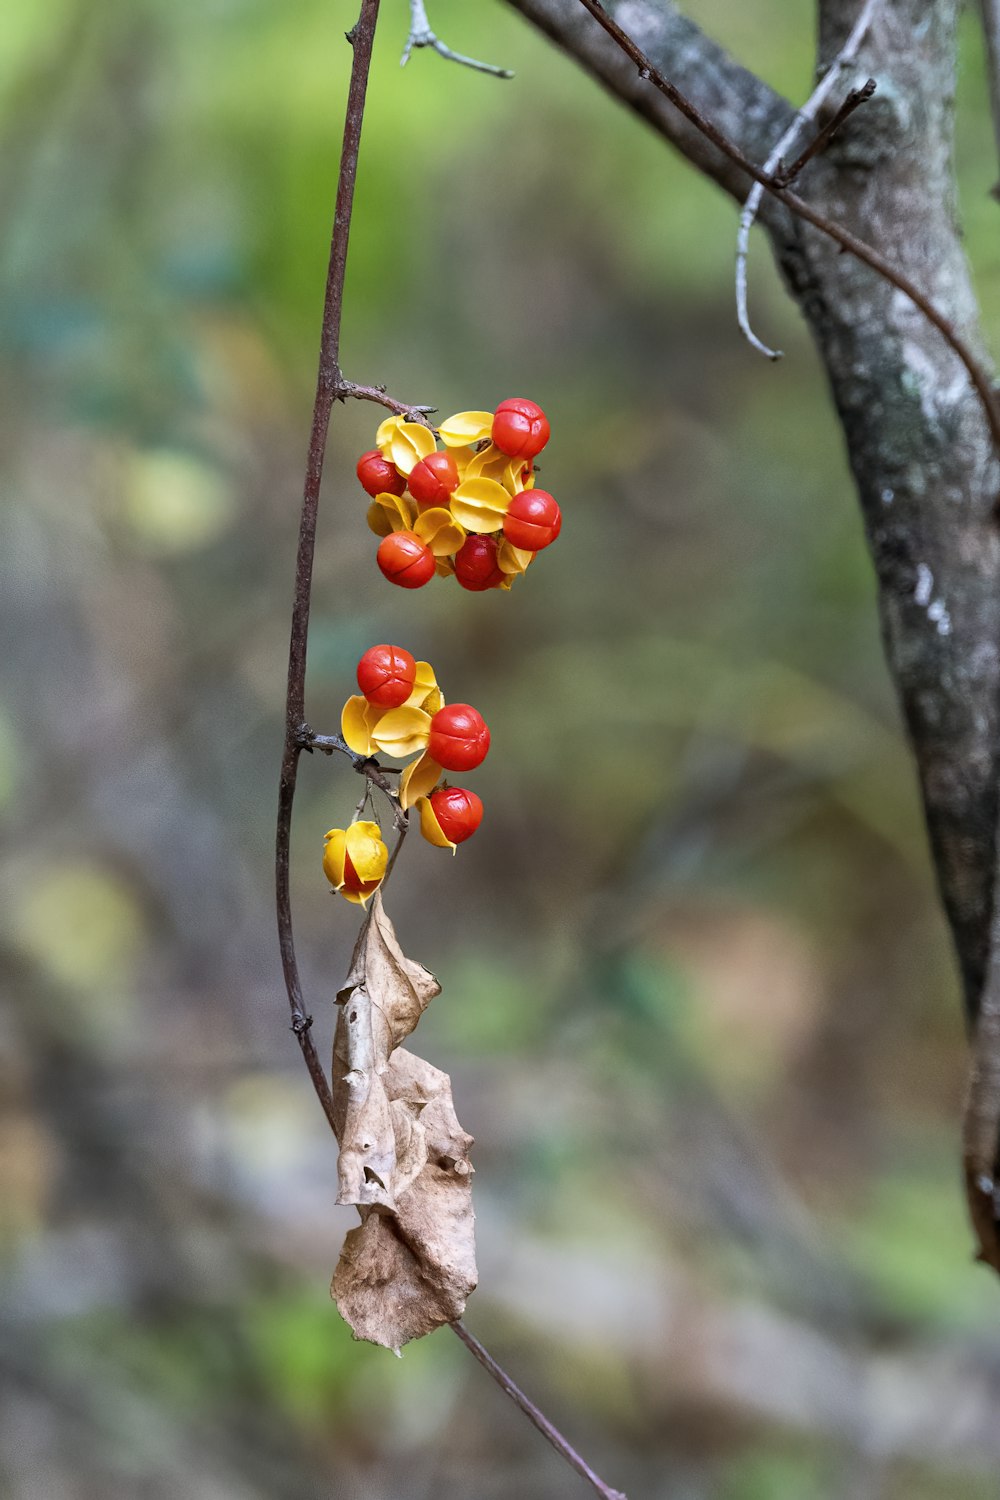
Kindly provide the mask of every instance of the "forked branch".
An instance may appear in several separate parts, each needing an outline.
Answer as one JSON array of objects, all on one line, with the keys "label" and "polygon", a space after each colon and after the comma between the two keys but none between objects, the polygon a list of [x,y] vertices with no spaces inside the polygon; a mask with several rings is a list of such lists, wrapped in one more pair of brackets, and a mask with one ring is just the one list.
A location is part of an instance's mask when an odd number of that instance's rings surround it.
[{"label": "forked branch", "polygon": [[871,246],[817,210],[781,184],[781,180],[755,163],[678,89],[661,72],[637,44],[595,0],[579,1],[637,68],[642,79],[653,84],[718,151],[791,212],[827,236],[906,295],[940,333],[963,364],[980,399],[996,451],[1000,456],[1000,409],[990,376],[951,321],[943,315],[906,274],[891,264]]},{"label": "forked branch", "polygon": [[409,32],[401,59],[401,67],[406,65],[414,49],[429,47],[444,59],[499,78],[509,79],[514,76],[512,71],[456,52],[441,40],[430,26],[424,0],[410,0],[411,19]]}]

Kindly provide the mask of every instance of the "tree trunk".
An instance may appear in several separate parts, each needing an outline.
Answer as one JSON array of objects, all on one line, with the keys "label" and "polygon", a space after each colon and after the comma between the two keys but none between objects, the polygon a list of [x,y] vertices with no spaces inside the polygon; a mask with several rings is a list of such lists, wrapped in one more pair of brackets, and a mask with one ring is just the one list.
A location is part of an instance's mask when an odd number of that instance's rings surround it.
[{"label": "tree trunk", "polygon": [[[885,648],[916,757],[936,873],[956,945],[968,1015],[976,1015],[989,952],[1000,763],[1000,536],[996,516],[1000,470],[982,407],[959,360],[905,295],[770,200],[760,213],[785,280],[816,340],[843,429],[875,569]],[[868,75],[878,80],[876,97],[850,117],[826,153],[807,165],[796,188],[809,202],[865,239],[914,280],[978,352],[982,345],[976,303],[957,227],[952,152],[957,0],[884,0],[831,108]],[[664,0],[607,0],[605,7],[662,71],[755,160],[762,162],[794,114],[792,108],[737,64]],[[508,0],[731,194],[742,201],[752,184],[698,135],[637,71],[575,0]],[[860,0],[820,0],[820,65],[833,60],[858,14]]]}]

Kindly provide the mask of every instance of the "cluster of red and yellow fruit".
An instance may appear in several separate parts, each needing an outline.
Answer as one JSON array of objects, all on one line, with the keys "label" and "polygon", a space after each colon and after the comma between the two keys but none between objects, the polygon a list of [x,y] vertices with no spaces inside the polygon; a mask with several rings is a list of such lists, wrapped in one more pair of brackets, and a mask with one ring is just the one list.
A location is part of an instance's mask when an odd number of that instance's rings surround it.
[{"label": "cluster of red and yellow fruit", "polygon": [[[347,699],[342,714],[342,736],[354,753],[373,757],[378,751],[398,759],[417,755],[400,775],[399,802],[404,811],[414,806],[419,810],[421,833],[432,845],[453,850],[478,829],[483,817],[483,803],[475,793],[442,780],[442,771],[468,771],[482,763],[490,747],[490,732],[480,713],[469,704],[446,704],[429,662],[417,661],[405,648],[384,644],[370,647],[358,662],[357,677],[360,693]],[[389,856],[377,822],[355,821],[346,829],[331,829],[326,835],[323,866],[332,887],[349,900],[363,905],[383,880]]]},{"label": "cluster of red and yellow fruit", "polygon": [[439,449],[432,428],[397,416],[384,420],[376,433],[376,447],[362,456],[357,465],[358,478],[371,499],[367,524],[382,539],[377,552],[378,567],[389,581],[405,588],[421,588],[435,575],[454,576],[463,587],[472,591],[510,588],[514,579],[526,571],[538,552],[556,540],[561,528],[561,510],[552,495],[535,486],[534,460],[547,443],[551,429],[542,408],[527,399],[513,398],[501,402],[495,412],[469,411],[450,416],[436,431],[444,448]]}]

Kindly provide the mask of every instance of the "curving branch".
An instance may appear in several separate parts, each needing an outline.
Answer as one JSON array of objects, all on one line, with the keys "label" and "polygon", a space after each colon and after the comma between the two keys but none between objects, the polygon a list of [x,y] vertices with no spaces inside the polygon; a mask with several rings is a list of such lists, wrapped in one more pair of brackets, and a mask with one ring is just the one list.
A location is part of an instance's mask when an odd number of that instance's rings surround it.
[{"label": "curving branch", "polygon": [[[897,685],[918,767],[935,867],[957,950],[968,1015],[976,1014],[989,949],[1000,754],[1000,543],[994,510],[1000,487],[1000,468],[981,402],[959,384],[955,357],[887,282],[872,277],[815,235],[804,233],[774,196],[760,212],[780,268],[815,340],[842,426],[875,567],[887,658]],[[810,202],[839,224],[861,231],[909,275],[919,278],[985,368],[976,302],[953,212],[951,151],[958,0],[883,0],[858,54],[859,66],[883,83],[878,95],[810,168]],[[608,12],[627,22],[647,55],[743,150],[763,159],[794,113],[669,5],[651,0],[609,0]],[[508,0],[705,173],[743,202],[747,178],[639,76],[636,66],[594,23],[577,0]],[[820,45],[823,62],[837,56],[856,18],[856,0],[820,0]]]},{"label": "curving branch", "polygon": [[[792,105],[755,75],[742,67],[668,0],[608,0],[606,13],[621,20],[653,65],[668,73],[677,88],[696,101],[701,111],[750,158],[763,160],[772,144],[796,118]],[[747,191],[747,176],[691,122],[639,77],[634,63],[599,33],[575,0],[507,0],[509,4],[591,73],[614,97],[623,102],[707,176],[742,203]],[[762,218],[771,223],[776,217],[773,204],[765,204]]]},{"label": "curving branch", "polygon": [[[874,567],[885,649],[919,774],[934,867],[958,958],[974,1051],[964,1149],[969,1203],[983,1258],[1000,1270],[996,1156],[1000,1114],[1000,914],[996,879],[1000,801],[1000,486],[994,396],[975,297],[956,222],[952,160],[956,35],[960,0],[881,0],[857,49],[858,68],[879,79],[879,93],[809,168],[809,207],[864,242],[919,289],[974,359],[959,366],[953,337],[946,346],[899,291],[900,278],[873,277],[822,237],[803,229],[798,206],[780,192],[782,177],[767,183],[760,213],[780,269],[817,345],[844,436]],[[579,0],[508,0],[706,174],[743,201],[747,174],[670,105],[651,108],[634,54],[652,63],[748,156],[763,160],[793,118],[765,85],[749,76],[664,0],[609,0],[606,9],[629,32],[631,55],[592,24]],[[821,68],[842,52],[858,19],[857,0],[818,0]],[[982,0],[996,102],[1000,97],[1000,0]],[[964,378],[975,369],[975,397]]]},{"label": "curving branch", "polygon": [[578,0],[639,70],[640,79],[652,83],[719,152],[740,168],[763,190],[773,195],[796,216],[833,240],[903,293],[940,332],[965,367],[982,404],[1000,457],[1000,404],[990,375],[950,319],[943,314],[904,271],[893,265],[873,247],[787,189],[785,175],[776,176],[752,162],[736,144],[675,85],[660,70],[596,0]]}]

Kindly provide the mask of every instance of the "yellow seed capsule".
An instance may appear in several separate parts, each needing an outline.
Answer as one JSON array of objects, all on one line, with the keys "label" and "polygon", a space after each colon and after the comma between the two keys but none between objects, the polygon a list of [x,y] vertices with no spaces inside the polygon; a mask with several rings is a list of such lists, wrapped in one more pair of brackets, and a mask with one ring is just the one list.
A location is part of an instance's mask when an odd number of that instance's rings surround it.
[{"label": "yellow seed capsule", "polygon": [[397,758],[404,757],[425,749],[429,738],[431,715],[422,709],[404,706],[386,711],[373,728],[371,738],[378,749]]},{"label": "yellow seed capsule", "polygon": [[467,411],[453,415],[440,424],[438,430],[441,439],[448,448],[461,447],[472,445],[490,437],[493,421],[493,412]]},{"label": "yellow seed capsule", "polygon": [[417,513],[415,504],[406,497],[394,495],[388,492],[382,492],[373,499],[368,507],[367,520],[369,527],[377,536],[384,537],[395,531],[407,531],[413,529]]},{"label": "yellow seed capsule", "polygon": [[388,862],[388,850],[382,839],[379,824],[368,821],[354,821],[345,829],[332,829],[327,832],[323,861],[324,871],[334,889],[352,903],[364,906],[384,878]]},{"label": "yellow seed capsule", "polygon": [[442,506],[425,509],[415,521],[412,528],[415,533],[431,550],[436,559],[451,557],[460,549],[466,539],[466,531],[453,517],[450,511]]},{"label": "yellow seed capsule", "polygon": [[481,477],[464,480],[452,494],[450,507],[453,516],[468,532],[489,533],[500,530],[511,499],[506,489],[495,480]]},{"label": "yellow seed capsule", "polygon": [[423,424],[402,422],[392,435],[390,445],[390,457],[397,470],[407,476],[417,463],[437,450],[434,434]]},{"label": "yellow seed capsule", "polygon": [[405,811],[414,805],[423,797],[429,796],[437,785],[443,773],[440,765],[426,752],[405,768],[400,778],[399,793],[400,806]]}]

